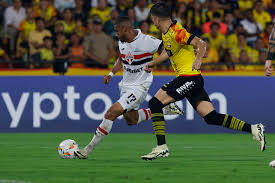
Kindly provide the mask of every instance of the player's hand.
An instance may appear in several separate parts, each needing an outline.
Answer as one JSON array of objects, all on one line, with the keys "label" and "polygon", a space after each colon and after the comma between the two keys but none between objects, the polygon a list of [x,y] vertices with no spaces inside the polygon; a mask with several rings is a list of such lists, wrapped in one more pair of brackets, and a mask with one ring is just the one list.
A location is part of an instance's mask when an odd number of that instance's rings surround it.
[{"label": "player's hand", "polygon": [[109,75],[105,75],[103,78],[104,84],[108,84],[110,81],[112,77]]},{"label": "player's hand", "polygon": [[265,75],[267,76],[271,76],[272,75],[274,71],[272,67],[272,61],[270,60],[266,60],[265,67]]},{"label": "player's hand", "polygon": [[154,65],[154,63],[152,62],[150,62],[146,64],[144,70],[145,71],[148,73],[152,72]]},{"label": "player's hand", "polygon": [[194,59],[196,60],[194,61],[192,67],[192,71],[195,70],[200,70],[201,66],[201,61],[198,60],[198,59]]}]

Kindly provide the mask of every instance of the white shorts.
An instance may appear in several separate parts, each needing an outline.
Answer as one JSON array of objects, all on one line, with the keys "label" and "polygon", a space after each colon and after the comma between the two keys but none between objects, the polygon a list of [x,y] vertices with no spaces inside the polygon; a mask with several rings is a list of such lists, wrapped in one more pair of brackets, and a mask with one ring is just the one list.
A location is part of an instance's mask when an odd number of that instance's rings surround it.
[{"label": "white shorts", "polygon": [[120,91],[120,99],[116,102],[119,102],[123,108],[125,112],[127,112],[133,110],[138,110],[141,104],[143,103],[147,96],[149,87],[150,87],[151,83],[148,83],[148,84],[137,86],[123,86],[119,85]]}]

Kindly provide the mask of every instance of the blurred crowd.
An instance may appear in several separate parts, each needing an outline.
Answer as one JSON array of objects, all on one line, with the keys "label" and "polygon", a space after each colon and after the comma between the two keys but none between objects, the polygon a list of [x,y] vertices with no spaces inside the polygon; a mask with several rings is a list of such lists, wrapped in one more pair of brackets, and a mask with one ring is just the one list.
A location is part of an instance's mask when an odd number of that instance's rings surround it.
[{"label": "blurred crowd", "polygon": [[[0,68],[7,67],[40,68],[51,67],[53,62],[68,62],[71,67],[84,67],[107,68],[112,66],[119,54],[117,40],[114,28],[114,23],[119,16],[129,16],[135,28],[139,28],[144,34],[148,34],[161,39],[161,35],[158,29],[150,22],[149,11],[153,4],[162,0],[0,0],[0,19],[1,23],[0,44]],[[275,16],[275,1],[269,0],[166,0],[167,6],[171,7],[173,18],[183,25],[188,31],[202,38],[207,44],[207,57],[203,59],[203,63],[248,64],[264,63],[267,55],[268,39],[273,26],[272,20]],[[169,61],[162,66],[169,69]]]}]

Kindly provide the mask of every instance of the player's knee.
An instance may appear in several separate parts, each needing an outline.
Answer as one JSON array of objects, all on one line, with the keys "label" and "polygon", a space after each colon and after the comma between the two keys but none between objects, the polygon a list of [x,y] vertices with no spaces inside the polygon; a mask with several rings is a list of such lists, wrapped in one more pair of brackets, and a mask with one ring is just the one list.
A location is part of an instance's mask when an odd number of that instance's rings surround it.
[{"label": "player's knee", "polygon": [[153,112],[161,112],[163,107],[165,106],[155,97],[154,97],[149,101],[148,105],[152,113]]},{"label": "player's knee", "polygon": [[221,125],[222,123],[221,116],[219,115],[222,115],[218,113],[214,110],[208,114],[204,117],[205,122],[210,125]]}]

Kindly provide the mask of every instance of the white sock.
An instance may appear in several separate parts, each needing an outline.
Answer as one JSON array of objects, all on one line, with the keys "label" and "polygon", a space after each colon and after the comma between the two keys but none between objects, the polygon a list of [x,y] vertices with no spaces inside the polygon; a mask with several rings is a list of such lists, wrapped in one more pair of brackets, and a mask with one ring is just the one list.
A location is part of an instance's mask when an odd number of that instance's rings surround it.
[{"label": "white sock", "polygon": [[143,109],[145,108],[138,110],[139,117],[138,120],[137,124],[138,124],[143,121],[148,120],[152,119],[151,118],[151,112],[149,108],[147,109]]},{"label": "white sock", "polygon": [[85,147],[89,154],[91,153],[97,144],[101,142],[101,141],[104,137],[104,136],[108,135],[112,128],[113,122],[114,121],[109,120],[104,118],[102,122],[98,127],[93,137],[93,138],[89,144]]}]

